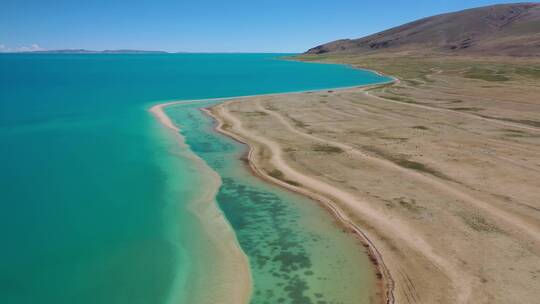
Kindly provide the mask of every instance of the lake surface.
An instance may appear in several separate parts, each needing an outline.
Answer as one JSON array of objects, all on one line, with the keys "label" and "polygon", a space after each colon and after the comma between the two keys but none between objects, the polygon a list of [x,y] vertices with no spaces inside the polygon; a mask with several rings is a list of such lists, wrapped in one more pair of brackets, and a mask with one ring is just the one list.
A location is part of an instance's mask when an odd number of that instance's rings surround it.
[{"label": "lake surface", "polygon": [[[318,89],[374,83],[389,80],[372,73],[343,66],[286,61],[277,59],[284,54],[164,54],[110,55],[0,54],[0,240],[3,245],[0,254],[0,301],[7,303],[182,303],[189,291],[184,285],[195,270],[190,245],[198,224],[186,207],[197,193],[191,162],[177,149],[189,149],[205,160],[221,176],[223,185],[216,199],[235,230],[241,246],[250,258],[255,284],[254,303],[275,303],[274,299],[311,299],[332,303],[335,291],[325,289],[340,265],[333,263],[318,263],[331,258],[346,261],[356,256],[330,249],[358,245],[333,225],[330,217],[310,201],[262,183],[250,176],[237,160],[244,147],[212,132],[212,121],[193,107],[173,107],[168,110],[176,123],[182,126],[188,147],[181,147],[147,111],[150,105],[163,101],[236,96]],[[252,228],[254,217],[269,227],[255,233]],[[363,271],[345,268],[344,275],[354,278]],[[262,260],[276,256],[288,258],[264,264]],[[350,249],[357,254],[361,264],[364,254]],[[299,263],[283,263],[291,257]]]}]

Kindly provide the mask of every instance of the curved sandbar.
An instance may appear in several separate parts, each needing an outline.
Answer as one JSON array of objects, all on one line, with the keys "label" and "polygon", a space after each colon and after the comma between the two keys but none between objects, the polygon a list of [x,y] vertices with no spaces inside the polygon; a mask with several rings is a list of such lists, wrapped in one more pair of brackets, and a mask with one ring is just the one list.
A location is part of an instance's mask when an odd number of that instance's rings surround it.
[{"label": "curved sandbar", "polygon": [[[364,296],[368,296],[368,303],[377,303],[382,302],[389,303],[393,302],[392,290],[393,288],[393,281],[388,272],[380,255],[373,245],[362,232],[337,206],[327,199],[309,192],[303,191],[299,188],[289,187],[285,184],[280,184],[278,180],[268,180],[266,174],[255,174],[261,178],[274,183],[277,181],[279,186],[284,186],[289,190],[305,195],[322,203],[321,206],[325,208],[338,221],[335,222],[329,218],[325,220],[334,225],[338,224],[338,227],[328,227],[332,232],[328,230],[323,234],[335,235],[333,229],[337,228],[336,232],[346,231],[354,234],[361,241],[355,245],[354,238],[347,242],[351,245],[345,246],[347,252],[353,253],[352,256],[365,254],[363,257],[359,256],[349,261],[354,261],[354,263],[349,265],[354,267],[347,270],[350,271],[360,271],[365,273],[359,276],[366,276],[367,281],[361,280],[348,281],[347,285],[352,284],[349,288],[353,288],[355,282],[359,283],[359,289]],[[247,99],[255,97],[255,96],[243,96],[239,97],[185,101],[172,102],[163,104],[153,107],[151,111],[160,121],[163,125],[176,132],[180,131],[171,120],[163,111],[164,107],[168,106],[192,103],[197,102],[197,103],[222,101],[230,100]],[[292,94],[298,94],[320,92],[325,90],[313,90],[307,91],[288,93],[281,93],[261,95],[257,96],[278,96]],[[331,287],[333,293],[338,292],[339,286]],[[311,218],[308,214],[306,220],[317,221],[317,217]],[[357,265],[364,265],[359,270],[352,270]],[[326,216],[324,212],[319,211],[314,214],[321,214],[317,216]],[[315,207],[308,207],[308,209],[317,210],[319,207],[315,205]],[[201,110],[212,116],[207,109],[202,108]],[[251,156],[252,146],[248,145],[249,153]],[[221,120],[218,117],[217,122],[222,126]],[[371,87],[376,85],[364,86],[364,88]],[[364,245],[365,249],[362,249],[360,243]],[[309,200],[303,201],[304,206]],[[232,137],[244,143],[241,139]],[[348,291],[346,295],[352,295]],[[340,89],[351,89],[351,87]],[[318,292],[315,288],[313,292]],[[339,250],[340,246],[335,249]],[[350,297],[349,300],[354,300]],[[357,86],[352,88],[359,88]],[[218,132],[220,128],[218,125]],[[326,263],[321,261],[324,265]],[[365,298],[362,303],[366,300]]]},{"label": "curved sandbar", "polygon": [[[204,233],[211,245],[211,252],[206,254],[212,254],[217,258],[210,260],[198,261],[214,271],[198,275],[189,282],[189,289],[199,291],[191,295],[190,303],[211,304],[217,303],[232,304],[249,303],[252,285],[247,256],[243,252],[240,247],[233,231],[223,214],[216,204],[215,200],[216,194],[221,184],[221,180],[217,173],[210,169],[204,161],[191,152],[187,152],[183,156],[189,157],[197,167],[198,172],[206,178],[205,187],[195,201],[191,202],[190,209],[198,218],[205,229]],[[164,112],[164,108],[170,105],[187,102],[172,102],[153,106],[149,110],[159,121],[165,127],[171,131],[171,135],[177,137],[181,144],[185,145],[183,137],[179,134],[179,129]]]},{"label": "curved sandbar", "polygon": [[[356,235],[368,251],[369,256],[376,270],[376,275],[379,280],[378,285],[380,290],[375,293],[379,295],[377,302],[390,304],[394,302],[394,281],[379,251],[368,237],[362,230],[342,209],[335,201],[336,198],[349,201],[353,198],[339,189],[320,182],[313,178],[295,170],[284,161],[281,156],[281,147],[277,143],[254,134],[242,126],[242,122],[231,114],[227,108],[228,104],[238,101],[256,97],[257,96],[236,97],[210,108],[202,109],[205,113],[215,119],[218,123],[215,129],[219,132],[228,136],[248,146],[247,161],[250,168],[255,175],[262,179],[311,198],[319,202],[342,224],[344,228]],[[261,165],[260,155],[263,149],[269,149],[271,152],[269,157],[272,167],[283,173],[286,177],[299,182],[298,184],[271,175]],[[387,83],[378,84],[359,87],[351,87],[334,89],[330,91],[338,91],[359,89],[363,90],[382,85]],[[329,90],[328,89],[303,92],[261,95],[257,97],[309,93],[321,93]],[[397,78],[393,78],[388,83],[398,82]],[[314,187],[323,191],[312,191]]]}]

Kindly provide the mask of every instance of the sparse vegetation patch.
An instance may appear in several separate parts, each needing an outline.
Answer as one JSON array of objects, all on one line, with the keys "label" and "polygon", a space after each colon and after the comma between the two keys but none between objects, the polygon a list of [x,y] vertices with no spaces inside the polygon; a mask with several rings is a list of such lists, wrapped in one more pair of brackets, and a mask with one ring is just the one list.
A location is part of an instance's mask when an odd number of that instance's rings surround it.
[{"label": "sparse vegetation patch", "polygon": [[494,70],[485,68],[473,67],[463,75],[467,78],[476,79],[495,82],[500,81],[507,81],[511,79],[505,75],[503,71],[498,70]]},{"label": "sparse vegetation patch", "polygon": [[536,78],[540,78],[540,67],[519,67],[514,70],[514,72],[517,74],[522,76]]},{"label": "sparse vegetation patch", "polygon": [[500,233],[501,231],[498,227],[493,224],[489,222],[483,217],[478,214],[473,214],[461,212],[457,215],[462,218],[465,224],[477,231],[484,232]]},{"label": "sparse vegetation patch", "polygon": [[340,148],[335,146],[329,145],[316,145],[312,146],[312,151],[328,153],[340,153],[344,152],[343,149]]},{"label": "sparse vegetation patch", "polygon": [[397,101],[409,103],[419,103],[412,99],[407,97],[397,96],[386,95],[384,96],[380,96],[383,98]]},{"label": "sparse vegetation patch", "polygon": [[483,108],[477,107],[457,107],[455,108],[451,108],[452,110],[461,111],[470,111],[475,112],[484,110]]},{"label": "sparse vegetation patch", "polygon": [[270,115],[266,113],[261,111],[254,111],[250,112],[244,112],[244,115],[249,116],[266,116]]}]

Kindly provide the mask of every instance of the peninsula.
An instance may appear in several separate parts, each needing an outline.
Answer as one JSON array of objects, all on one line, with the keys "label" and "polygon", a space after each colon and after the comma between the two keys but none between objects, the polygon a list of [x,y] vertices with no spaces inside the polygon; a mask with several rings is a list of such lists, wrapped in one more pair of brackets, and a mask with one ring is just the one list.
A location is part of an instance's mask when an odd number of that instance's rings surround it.
[{"label": "peninsula", "polygon": [[256,97],[228,101],[211,108],[209,113],[221,122],[219,130],[251,145],[248,161],[257,174],[284,187],[313,197],[326,204],[350,230],[357,233],[371,248],[374,262],[379,268],[387,302],[404,303],[535,303],[540,296],[540,46],[540,4],[524,3],[485,7],[427,18],[364,38],[340,40],[316,47],[292,59],[297,60],[348,64],[395,77],[394,83],[369,87]]}]

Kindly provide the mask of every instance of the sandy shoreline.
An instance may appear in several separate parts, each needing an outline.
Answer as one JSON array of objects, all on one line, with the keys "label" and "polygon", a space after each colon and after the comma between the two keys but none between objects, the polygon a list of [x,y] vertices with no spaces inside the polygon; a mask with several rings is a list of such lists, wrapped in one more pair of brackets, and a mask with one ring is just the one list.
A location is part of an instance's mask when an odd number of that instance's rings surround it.
[{"label": "sandy shoreline", "polygon": [[[443,71],[433,68],[422,86],[411,86],[412,80],[406,79],[389,86],[373,86],[369,88],[323,90],[309,93],[251,97],[228,101],[205,110],[219,122],[217,130],[250,146],[248,162],[254,172],[266,180],[323,202],[337,218],[370,245],[375,264],[379,265],[388,302],[405,303],[460,303],[481,302],[490,303],[529,302],[536,297],[534,286],[538,286],[540,236],[538,196],[539,171],[535,168],[540,162],[534,151],[539,151],[537,138],[540,131],[531,118],[521,118],[540,106],[527,97],[538,93],[533,86],[522,85],[525,89],[516,91],[512,82],[498,90],[484,84],[456,77],[450,78]],[[500,97],[492,93],[513,91],[512,97],[517,103],[489,109],[493,115],[465,111],[491,105],[482,100]],[[449,108],[447,104],[457,103],[456,94],[448,90],[449,86],[458,88],[459,97],[470,100],[471,105]],[[488,87],[481,99],[478,92],[484,86]],[[409,101],[411,94],[423,102]],[[399,89],[408,91],[403,95],[393,93]]]},{"label": "sandy shoreline", "polygon": [[[216,107],[209,109],[201,109],[206,113],[217,121],[215,130],[238,141],[248,146],[247,156],[246,159],[249,167],[256,176],[262,179],[280,186],[286,189],[309,197],[323,204],[322,206],[328,210],[347,230],[356,235],[368,250],[370,258],[376,271],[379,281],[379,285],[384,295],[383,299],[381,299],[383,303],[394,303],[393,288],[394,290],[394,282],[384,262],[383,257],[365,233],[330,199],[317,193],[304,188],[298,187],[271,176],[266,172],[257,166],[257,161],[254,156],[257,152],[257,148],[252,141],[227,130],[223,128],[224,125],[231,122],[237,126],[242,123],[222,110],[221,106],[218,110]],[[275,167],[292,177],[305,183],[310,178],[292,170],[281,159],[277,158],[274,163]],[[279,147],[274,143],[265,142],[272,147],[275,156],[279,156]],[[330,190],[339,196],[339,189]],[[322,186],[315,182],[314,186]]]},{"label": "sandy shoreline", "polygon": [[[223,128],[225,122],[221,116],[213,113],[212,109],[201,108],[202,111],[214,119],[217,123],[215,130],[244,144],[248,147],[246,160],[248,165],[255,176],[268,182],[276,184],[286,189],[306,196],[318,202],[348,231],[354,234],[367,250],[368,254],[373,266],[376,270],[378,284],[380,291],[375,293],[382,295],[380,299],[382,303],[394,303],[394,297],[393,293],[394,285],[394,281],[387,268],[381,254],[368,237],[331,199],[312,191],[302,188],[292,186],[278,179],[272,177],[262,170],[257,167],[256,162],[253,157],[255,146],[249,141]],[[180,130],[164,112],[164,108],[174,105],[210,101],[222,101],[218,106],[231,101],[246,100],[258,97],[286,96],[300,94],[314,94],[329,91],[344,91],[361,89],[365,90],[393,83],[399,83],[399,79],[392,76],[388,76],[374,70],[364,69],[381,76],[390,77],[389,81],[375,84],[323,89],[297,91],[291,92],[216,98],[177,101],[173,101],[154,105],[149,110],[159,121],[162,125],[173,131],[177,134]],[[248,291],[240,292],[248,295],[245,301],[234,303],[248,303],[252,285],[250,282]],[[194,156],[196,162],[202,161],[198,157]],[[284,164],[282,169],[287,170],[287,166]]]},{"label": "sandy shoreline", "polygon": [[[209,109],[203,108],[201,110],[214,119],[218,123],[215,127],[216,131],[232,138],[248,147],[246,159],[248,165],[254,175],[266,181],[277,185],[289,190],[306,196],[321,203],[323,208],[327,209],[330,213],[333,216],[350,232],[356,235],[362,244],[367,248],[370,259],[375,267],[379,285],[384,296],[381,300],[384,303],[394,303],[393,290],[394,282],[384,262],[383,257],[365,233],[330,199],[317,193],[304,188],[298,187],[273,177],[257,166],[257,161],[254,156],[257,152],[257,147],[253,142],[222,127],[227,123],[233,122],[236,125],[241,125],[240,121],[224,112],[222,107],[213,107]],[[295,177],[305,182],[307,177],[293,171],[285,164],[281,160],[277,159],[275,164],[277,168],[289,174],[296,175]],[[270,144],[274,150],[275,155],[279,155],[278,148],[275,144]],[[328,90],[323,90],[318,92],[323,92]],[[226,103],[219,105],[225,105]]]},{"label": "sandy shoreline", "polygon": [[[205,234],[213,246],[212,253],[220,257],[210,261],[201,261],[212,264],[213,273],[198,277],[189,282],[189,287],[199,291],[204,290],[204,297],[197,293],[191,301],[207,304],[220,303],[236,304],[249,303],[252,287],[252,282],[248,258],[242,250],[236,238],[235,233],[216,203],[215,198],[221,183],[219,175],[209,168],[204,161],[191,152],[184,154],[197,165],[198,170],[203,176],[207,177],[205,191],[188,207],[199,219],[205,229]],[[164,108],[173,104],[190,103],[191,102],[171,102],[152,106],[149,110],[164,127],[171,131],[172,135],[178,138],[183,144],[184,138],[178,133],[179,129],[164,112]]]}]

